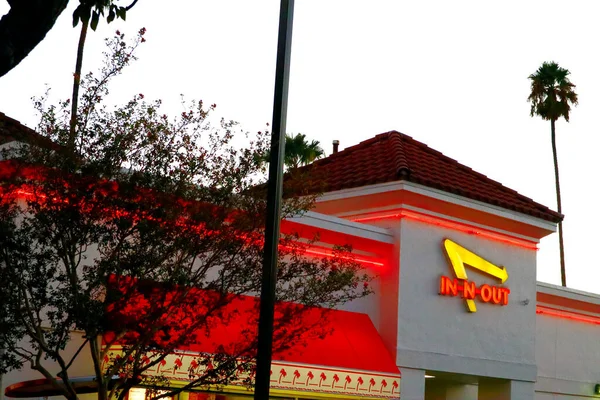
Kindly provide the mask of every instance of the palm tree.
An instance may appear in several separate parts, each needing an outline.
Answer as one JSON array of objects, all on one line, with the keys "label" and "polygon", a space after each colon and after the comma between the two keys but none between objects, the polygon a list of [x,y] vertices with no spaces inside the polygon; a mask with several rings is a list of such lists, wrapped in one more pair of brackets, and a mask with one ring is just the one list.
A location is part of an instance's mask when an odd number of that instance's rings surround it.
[{"label": "palm tree", "polygon": [[[562,117],[568,122],[571,105],[578,105],[578,97],[574,90],[575,86],[569,79],[570,72],[566,69],[562,68],[555,62],[544,62],[540,68],[533,74],[529,76],[531,83],[531,93],[527,99],[531,104],[531,116],[537,115],[551,122],[551,141],[553,154],[555,178],[557,202],[557,211],[562,214],[560,185],[555,133],[555,122]],[[566,286],[566,276],[563,237],[562,220],[558,225],[561,272],[561,278],[562,286]]]},{"label": "palm tree", "polygon": [[306,136],[300,133],[295,135],[291,134],[291,135],[286,134],[285,154],[284,163],[288,168],[297,168],[310,163],[324,155],[324,151],[320,146],[319,141],[312,140],[310,143],[306,140]]},{"label": "palm tree", "polygon": [[77,50],[75,71],[73,75],[74,79],[73,85],[70,128],[67,146],[68,150],[74,153],[76,136],[76,128],[79,97],[79,92],[81,81],[82,66],[84,49],[89,26],[95,31],[99,22],[101,16],[104,16],[105,11],[108,11],[107,20],[108,23],[112,22],[116,17],[125,20],[127,11],[131,9],[136,4],[138,0],[133,0],[129,6],[125,7],[115,5],[113,0],[80,0],[80,4],[75,10],[73,14],[73,22],[75,27],[81,19],[82,25]]},{"label": "palm tree", "polygon": [[[306,140],[306,136],[300,133],[298,134],[286,134],[284,161],[284,165],[289,169],[294,169],[306,165],[323,156],[325,151],[320,146],[319,141],[312,140],[310,143]],[[261,161],[265,163],[268,163],[270,159],[270,154],[267,150]]]}]

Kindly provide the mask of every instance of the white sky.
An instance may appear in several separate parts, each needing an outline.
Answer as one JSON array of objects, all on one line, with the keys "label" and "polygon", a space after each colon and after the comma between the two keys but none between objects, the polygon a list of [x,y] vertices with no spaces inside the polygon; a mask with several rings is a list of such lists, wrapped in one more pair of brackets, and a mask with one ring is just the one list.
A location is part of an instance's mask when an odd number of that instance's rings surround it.
[{"label": "white sky", "polygon": [[[287,132],[300,132],[320,141],[329,154],[333,138],[341,140],[341,149],[389,130],[396,129],[541,203],[556,209],[549,123],[529,116],[529,76],[545,61],[554,60],[572,72],[571,79],[576,85],[581,105],[572,111],[570,123],[557,122],[558,149],[562,188],[568,286],[600,293],[597,282],[600,275],[595,228],[599,227],[597,174],[600,170],[598,123],[600,80],[597,45],[600,34],[600,4],[591,1],[511,0],[500,1],[296,0]],[[148,28],[147,41],[138,53],[140,60],[113,83],[113,102],[127,101],[135,92],[164,100],[168,112],[179,113],[179,94],[217,104],[220,115],[239,121],[246,130],[260,130],[271,121],[279,0],[167,1],[140,0],[128,15],[127,22],[101,23],[97,32],[89,33],[83,70],[97,70],[104,39],[118,29],[132,36],[140,27]],[[47,83],[58,98],[69,98],[79,30],[71,27],[71,15],[77,0],[73,0],[44,41],[15,69],[0,79],[0,111],[34,128],[38,124],[29,98],[42,93]],[[542,241],[538,255],[538,280],[560,284],[557,233]],[[0,2],[0,15],[8,11],[8,5]]]}]

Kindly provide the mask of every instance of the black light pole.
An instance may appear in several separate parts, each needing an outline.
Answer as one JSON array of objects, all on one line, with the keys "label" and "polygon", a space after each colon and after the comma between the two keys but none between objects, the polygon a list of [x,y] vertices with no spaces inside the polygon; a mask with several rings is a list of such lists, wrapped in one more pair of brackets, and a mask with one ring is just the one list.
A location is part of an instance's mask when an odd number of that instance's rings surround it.
[{"label": "black light pole", "polygon": [[294,0],[281,0],[280,11],[273,114],[268,183],[263,270],[260,304],[260,311],[258,331],[258,346],[254,400],[268,400],[269,396],[274,316],[275,292],[276,284],[282,189],[287,107],[292,33]]}]

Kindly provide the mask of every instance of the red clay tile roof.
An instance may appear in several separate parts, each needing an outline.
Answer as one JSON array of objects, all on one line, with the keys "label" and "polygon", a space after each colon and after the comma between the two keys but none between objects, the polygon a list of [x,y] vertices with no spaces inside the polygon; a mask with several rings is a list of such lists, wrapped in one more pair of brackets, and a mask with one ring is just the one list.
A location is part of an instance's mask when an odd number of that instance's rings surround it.
[{"label": "red clay tile roof", "polygon": [[[465,166],[405,134],[395,131],[379,134],[379,135],[317,161],[305,168],[315,168],[321,181],[319,188],[331,191],[397,181],[408,181],[412,182],[529,215],[556,223],[562,220],[562,215]],[[58,146],[24,125],[0,112],[0,145],[14,140],[54,147]]]},{"label": "red clay tile roof", "polygon": [[48,139],[40,135],[32,129],[22,124],[18,121],[5,115],[4,113],[0,112],[0,145],[14,141],[35,144],[45,147],[54,148],[58,147],[57,145]]},{"label": "red clay tile roof", "polygon": [[332,191],[394,181],[407,181],[412,182],[529,215],[556,223],[562,220],[562,215],[465,166],[405,134],[395,131],[387,132],[314,162],[309,168],[316,168],[319,178],[323,180],[326,191]]}]

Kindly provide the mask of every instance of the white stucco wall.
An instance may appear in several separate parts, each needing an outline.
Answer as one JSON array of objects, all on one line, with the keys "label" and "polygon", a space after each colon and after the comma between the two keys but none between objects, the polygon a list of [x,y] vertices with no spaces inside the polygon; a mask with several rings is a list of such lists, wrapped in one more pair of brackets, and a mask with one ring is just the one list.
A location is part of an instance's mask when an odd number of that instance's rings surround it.
[{"label": "white stucco wall", "polygon": [[[400,366],[522,380],[535,380],[535,298],[536,294],[535,267],[535,251],[424,223],[403,219],[395,230],[401,239],[400,253],[398,329],[397,336],[397,361]],[[496,264],[506,266],[509,276],[504,286],[510,288],[509,305],[501,306],[476,302],[478,311],[470,314],[466,309],[464,300],[459,297],[438,296],[440,275],[455,277],[441,244],[446,237]],[[499,281],[467,267],[469,279],[475,281],[478,286],[485,283],[499,285]]]},{"label": "white stucco wall", "polygon": [[369,284],[373,292],[373,293],[365,297],[348,302],[340,306],[339,309],[354,312],[366,314],[369,316],[373,324],[376,328],[379,326],[380,320],[379,295],[381,291],[381,280],[377,270],[373,267],[368,267],[363,272],[368,274],[372,279]]},{"label": "white stucco wall", "polygon": [[537,315],[536,338],[536,359],[538,367],[538,377],[536,385],[537,398],[546,400],[600,398],[593,395],[595,384],[600,383],[600,325],[574,321],[551,316]]}]

